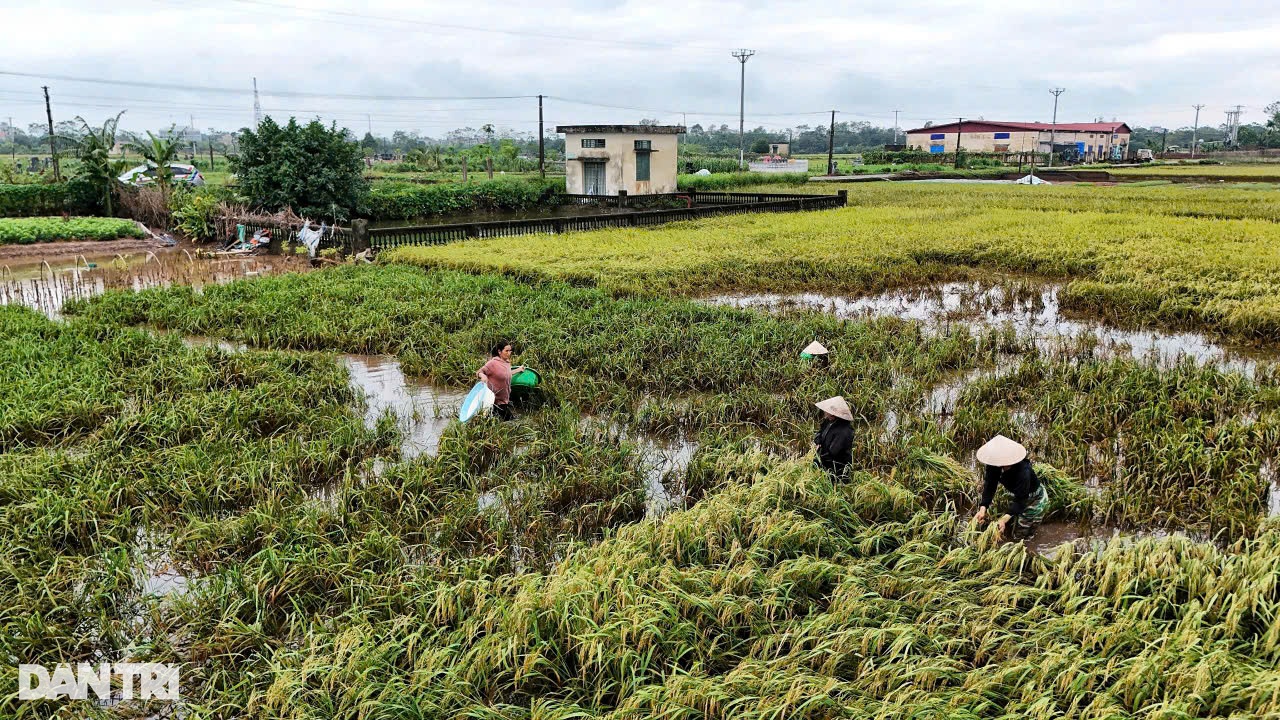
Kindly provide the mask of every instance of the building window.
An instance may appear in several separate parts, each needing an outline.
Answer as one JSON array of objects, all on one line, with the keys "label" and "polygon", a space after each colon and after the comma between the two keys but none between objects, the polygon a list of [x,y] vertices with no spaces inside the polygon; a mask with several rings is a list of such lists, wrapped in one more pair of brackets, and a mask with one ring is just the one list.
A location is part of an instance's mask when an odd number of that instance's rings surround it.
[{"label": "building window", "polygon": [[933,140],[945,139],[945,133],[934,133],[930,135],[930,139]]},{"label": "building window", "polygon": [[601,138],[592,139],[584,138],[581,142],[581,147],[585,149],[594,149],[605,148],[605,139]]},{"label": "building window", "polygon": [[647,152],[638,152],[636,155],[636,176],[635,178],[637,182],[646,182],[650,181],[650,154]]},{"label": "building window", "polygon": [[1006,132],[995,132],[994,135],[994,139],[1010,139],[1010,133]]},{"label": "building window", "polygon": [[649,140],[634,140],[634,149],[637,151],[651,151],[652,149],[651,145],[653,141]]}]

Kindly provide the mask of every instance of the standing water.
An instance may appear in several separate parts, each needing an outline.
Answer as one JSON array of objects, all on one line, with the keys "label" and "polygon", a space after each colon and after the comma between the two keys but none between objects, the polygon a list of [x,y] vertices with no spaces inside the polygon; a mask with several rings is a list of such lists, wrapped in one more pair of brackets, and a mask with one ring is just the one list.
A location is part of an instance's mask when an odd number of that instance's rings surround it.
[{"label": "standing water", "polygon": [[1258,359],[1269,358],[1266,354],[1220,344],[1198,333],[1124,329],[1093,320],[1065,316],[1059,302],[1060,285],[1044,285],[1020,281],[997,283],[965,281],[921,288],[899,289],[877,295],[852,298],[811,293],[786,295],[779,294],[723,295],[706,298],[708,303],[744,308],[759,308],[771,311],[814,310],[849,319],[892,317],[921,322],[931,331],[944,332],[956,324],[979,330],[1011,327],[1019,337],[1032,340],[1043,350],[1052,351],[1092,335],[1100,352],[1152,359],[1167,367],[1186,357],[1251,375]]},{"label": "standing water", "polygon": [[227,283],[238,279],[310,270],[311,266],[306,258],[283,256],[257,255],[250,256],[198,257],[184,250],[119,254],[109,257],[77,258],[56,263],[41,262],[0,267],[0,304],[21,304],[40,311],[51,317],[59,316],[66,302],[96,296],[108,290],[138,290],[175,285],[188,285],[198,290],[207,285]]},{"label": "standing water", "polygon": [[366,404],[365,421],[371,428],[387,411],[394,415],[402,433],[401,453],[404,459],[412,459],[424,454],[436,454],[440,438],[450,423],[456,419],[457,413],[467,392],[463,390],[447,390],[407,378],[403,372],[398,361],[387,356],[339,355],[340,359],[348,368],[352,385],[363,394]]}]

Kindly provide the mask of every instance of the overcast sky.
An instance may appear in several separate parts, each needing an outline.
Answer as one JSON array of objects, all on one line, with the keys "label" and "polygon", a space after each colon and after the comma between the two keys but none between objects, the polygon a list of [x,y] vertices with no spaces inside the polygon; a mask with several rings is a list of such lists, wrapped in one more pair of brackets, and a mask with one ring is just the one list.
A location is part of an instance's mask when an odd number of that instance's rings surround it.
[{"label": "overcast sky", "polygon": [[187,124],[232,129],[252,124],[252,80],[256,75],[266,115],[332,118],[362,134],[370,124],[377,135],[408,128],[430,135],[489,122],[515,131],[536,131],[536,98],[502,97],[544,94],[546,123],[634,122],[648,117],[671,123],[737,124],[739,65],[729,51],[740,46],[757,51],[746,65],[747,128],[824,124],[832,107],[841,118],[891,126],[898,108],[903,128],[964,117],[1049,122],[1053,105],[1050,87],[1064,87],[1057,118],[1064,123],[1116,118],[1134,125],[1190,126],[1196,103],[1204,104],[1201,125],[1219,125],[1228,106],[1244,105],[1243,123],[1261,121],[1265,105],[1280,98],[1280,4],[1272,0],[1230,0],[1221,4],[1118,0],[1083,4],[993,0],[941,2],[752,2],[624,0],[542,0],[538,2],[369,0],[0,0],[5,39],[0,48],[0,116],[21,125],[45,120],[40,85],[50,85],[55,121],[81,115],[94,122],[127,108],[121,127],[137,130]]}]

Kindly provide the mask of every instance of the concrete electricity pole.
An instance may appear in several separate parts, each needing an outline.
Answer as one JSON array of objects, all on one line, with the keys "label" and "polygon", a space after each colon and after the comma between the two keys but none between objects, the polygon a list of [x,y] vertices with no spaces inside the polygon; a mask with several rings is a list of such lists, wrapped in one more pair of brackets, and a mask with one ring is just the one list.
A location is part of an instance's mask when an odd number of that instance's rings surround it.
[{"label": "concrete electricity pole", "polygon": [[898,144],[898,134],[899,126],[898,117],[901,110],[895,110],[893,111],[895,118],[894,129],[893,142],[894,146]]},{"label": "concrete electricity pole", "polygon": [[52,119],[50,99],[48,86],[42,86],[44,94],[48,124],[49,139],[49,143],[51,154],[51,160],[54,172],[55,181],[61,181],[60,168],[55,146],[54,133],[54,124]]},{"label": "concrete electricity pole", "polygon": [[538,94],[538,158],[540,177],[545,178],[545,158],[544,135],[543,102],[543,94]]},{"label": "concrete electricity pole", "polygon": [[960,161],[961,159],[962,143],[963,117],[958,117],[957,134],[957,145],[954,164],[954,168],[959,169],[961,166]]},{"label": "concrete electricity pole", "polygon": [[1198,119],[1200,111],[1204,106],[1203,104],[1197,104],[1193,106],[1196,112],[1195,115],[1195,121],[1193,127],[1193,135],[1191,147],[1191,157],[1194,158],[1197,150],[1198,124]]},{"label": "concrete electricity pole", "polygon": [[835,175],[834,166],[833,154],[834,148],[835,120],[836,110],[831,110],[831,123],[829,129],[828,158],[827,159],[827,175]]},{"label": "concrete electricity pole", "polygon": [[754,50],[743,49],[739,49],[731,52],[731,55],[740,61],[741,68],[740,91],[740,133],[739,142],[740,148],[739,169],[743,170],[745,167],[744,161],[745,157],[744,146],[745,71],[745,65],[747,60],[755,54]]},{"label": "concrete electricity pole", "polygon": [[1051,125],[1051,137],[1049,157],[1049,166],[1052,167],[1054,163],[1054,156],[1056,141],[1056,115],[1058,104],[1058,97],[1066,90],[1062,88],[1054,88],[1049,91],[1054,97],[1054,104],[1053,117]]}]

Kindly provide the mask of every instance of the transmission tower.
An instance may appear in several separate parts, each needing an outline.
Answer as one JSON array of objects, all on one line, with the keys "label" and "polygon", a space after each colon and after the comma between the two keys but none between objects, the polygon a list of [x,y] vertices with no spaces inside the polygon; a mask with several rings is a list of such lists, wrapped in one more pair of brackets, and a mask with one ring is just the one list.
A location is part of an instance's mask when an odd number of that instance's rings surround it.
[{"label": "transmission tower", "polygon": [[1238,147],[1238,133],[1241,115],[1243,106],[1237,105],[1234,110],[1225,111],[1227,116],[1227,133],[1228,141],[1231,147]]},{"label": "transmission tower", "polygon": [[257,85],[256,80],[256,76],[253,79],[254,107],[254,115],[255,129],[261,122],[262,116],[262,112]]}]

